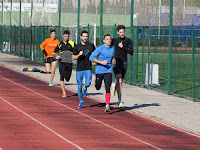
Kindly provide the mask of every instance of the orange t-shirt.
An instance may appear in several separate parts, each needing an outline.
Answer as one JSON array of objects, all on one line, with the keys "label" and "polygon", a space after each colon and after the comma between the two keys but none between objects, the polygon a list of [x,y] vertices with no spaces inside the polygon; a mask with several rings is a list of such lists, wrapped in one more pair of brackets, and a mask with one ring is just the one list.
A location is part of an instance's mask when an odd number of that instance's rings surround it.
[{"label": "orange t-shirt", "polygon": [[44,56],[47,58],[49,57],[53,57],[53,53],[55,49],[60,42],[56,39],[46,38],[48,39],[45,39],[43,43],[40,45],[41,50],[42,52],[44,48],[46,52]]}]

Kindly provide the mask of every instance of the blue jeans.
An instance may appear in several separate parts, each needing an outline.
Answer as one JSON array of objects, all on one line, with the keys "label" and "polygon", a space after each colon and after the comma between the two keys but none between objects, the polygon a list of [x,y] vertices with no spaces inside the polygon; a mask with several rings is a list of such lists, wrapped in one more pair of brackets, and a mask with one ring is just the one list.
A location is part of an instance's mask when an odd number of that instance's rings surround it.
[{"label": "blue jeans", "polygon": [[83,76],[85,76],[85,86],[86,90],[88,86],[89,87],[91,84],[92,78],[92,74],[91,70],[87,70],[83,71],[77,71],[76,73],[76,77],[78,88],[77,92],[78,94],[79,100],[82,101],[83,101],[83,95],[82,88]]}]

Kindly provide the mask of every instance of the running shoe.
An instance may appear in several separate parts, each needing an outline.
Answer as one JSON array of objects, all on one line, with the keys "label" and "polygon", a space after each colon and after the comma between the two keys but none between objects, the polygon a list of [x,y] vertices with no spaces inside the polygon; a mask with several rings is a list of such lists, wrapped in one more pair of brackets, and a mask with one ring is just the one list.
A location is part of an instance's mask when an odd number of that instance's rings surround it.
[{"label": "running shoe", "polygon": [[87,89],[85,88],[85,84],[83,87],[83,96],[86,97],[87,97]]},{"label": "running shoe", "polygon": [[106,105],[105,110],[105,112],[110,112],[110,108],[109,105]]},{"label": "running shoe", "polygon": [[80,101],[78,108],[83,108],[83,106],[84,102],[82,101]]},{"label": "running shoe", "polygon": [[53,86],[52,82],[49,82],[49,86]]},{"label": "running shoe", "polygon": [[118,104],[118,108],[123,108],[123,105],[121,100]]},{"label": "running shoe", "polygon": [[62,93],[62,98],[66,98],[66,93]]},{"label": "running shoe", "polygon": [[115,88],[116,83],[112,83],[111,85],[110,92],[112,97],[115,96],[116,89]]}]

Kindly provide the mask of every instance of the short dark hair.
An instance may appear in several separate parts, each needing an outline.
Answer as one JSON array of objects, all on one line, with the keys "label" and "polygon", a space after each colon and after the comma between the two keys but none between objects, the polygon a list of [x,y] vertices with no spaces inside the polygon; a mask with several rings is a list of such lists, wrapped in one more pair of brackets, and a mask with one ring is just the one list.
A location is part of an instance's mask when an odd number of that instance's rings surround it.
[{"label": "short dark hair", "polygon": [[123,25],[118,25],[117,27],[117,31],[121,30],[119,29],[124,29],[125,31],[125,26]]},{"label": "short dark hair", "polygon": [[66,30],[63,32],[63,36],[64,34],[68,34],[69,36],[70,32],[71,31]]},{"label": "short dark hair", "polygon": [[87,34],[89,33],[85,30],[84,29],[81,33],[81,37],[83,34],[83,33],[87,33]]},{"label": "short dark hair", "polygon": [[103,38],[104,40],[106,36],[111,36],[110,37],[112,36],[110,34],[106,34],[106,35],[105,34]]},{"label": "short dark hair", "polygon": [[51,31],[50,29],[50,34],[53,32],[57,33],[56,32],[56,30],[52,29]]}]

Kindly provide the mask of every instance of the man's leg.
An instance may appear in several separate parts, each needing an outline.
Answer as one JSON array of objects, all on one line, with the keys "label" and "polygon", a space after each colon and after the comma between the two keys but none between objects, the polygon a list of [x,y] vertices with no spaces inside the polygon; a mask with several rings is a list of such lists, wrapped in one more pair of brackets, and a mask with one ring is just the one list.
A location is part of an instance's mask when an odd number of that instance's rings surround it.
[{"label": "man's leg", "polygon": [[63,95],[62,93],[62,98],[65,98],[66,97],[65,86],[65,82],[64,81],[60,81],[61,89],[62,87],[62,91]]},{"label": "man's leg", "polygon": [[63,95],[62,93],[62,97],[64,98],[66,97],[65,86],[64,78],[65,76],[65,67],[64,63],[60,62],[60,67],[59,65],[60,73],[60,83]]},{"label": "man's leg", "polygon": [[83,71],[77,71],[76,73],[76,77],[77,81],[78,89],[77,91],[80,102],[78,108],[83,108],[83,101],[84,103],[83,98],[82,88],[83,74],[84,74]]},{"label": "man's leg", "polygon": [[72,64],[66,63],[65,66],[66,64],[65,75],[65,79],[68,83],[71,77],[72,71]]},{"label": "man's leg", "polygon": [[83,94],[85,98],[87,95],[87,89],[91,84],[92,78],[92,74],[91,70],[87,70],[85,71],[84,72],[85,80],[85,84],[83,88],[84,93]]},{"label": "man's leg", "polygon": [[104,74],[104,80],[106,93],[105,96],[106,101],[106,105],[105,112],[109,112],[110,110],[109,104],[110,102],[110,89],[112,81],[112,74],[110,73],[106,73],[108,74]]},{"label": "man's leg", "polygon": [[121,98],[122,96],[122,85],[123,81],[122,76],[123,75],[119,74],[117,76],[116,74],[116,79],[117,81],[116,86],[118,97],[118,108],[122,108],[123,107]]},{"label": "man's leg", "polygon": [[122,80],[122,75],[121,74],[117,74],[116,77],[117,82],[116,83],[116,87],[118,96],[118,100],[121,100],[122,93],[121,93],[123,78]]},{"label": "man's leg", "polygon": [[55,71],[57,66],[57,61],[53,61],[51,64],[51,75],[50,82],[54,82],[53,81],[55,75]]},{"label": "man's leg", "polygon": [[96,74],[95,86],[96,90],[100,90],[104,76],[104,74]]},{"label": "man's leg", "polygon": [[45,72],[47,73],[51,72],[50,71],[51,64],[49,63],[45,63]]}]

